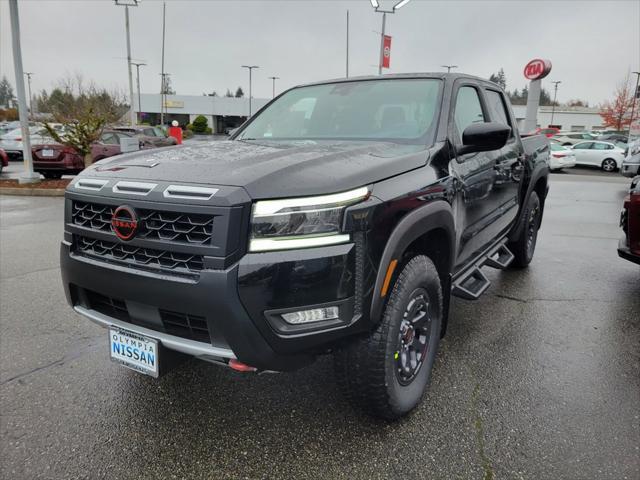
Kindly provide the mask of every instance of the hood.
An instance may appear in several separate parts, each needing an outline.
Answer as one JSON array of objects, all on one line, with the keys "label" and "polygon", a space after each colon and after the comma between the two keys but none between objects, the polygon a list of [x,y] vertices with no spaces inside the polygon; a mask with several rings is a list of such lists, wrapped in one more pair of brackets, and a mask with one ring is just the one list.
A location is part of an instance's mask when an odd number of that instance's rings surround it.
[{"label": "hood", "polygon": [[428,157],[426,146],[397,144],[384,142],[321,142],[311,141],[283,143],[279,142],[214,141],[145,151],[114,157],[98,162],[83,172],[83,176],[102,178],[115,178],[243,187],[253,199],[293,196],[315,195],[342,191],[372,183],[425,165]]}]

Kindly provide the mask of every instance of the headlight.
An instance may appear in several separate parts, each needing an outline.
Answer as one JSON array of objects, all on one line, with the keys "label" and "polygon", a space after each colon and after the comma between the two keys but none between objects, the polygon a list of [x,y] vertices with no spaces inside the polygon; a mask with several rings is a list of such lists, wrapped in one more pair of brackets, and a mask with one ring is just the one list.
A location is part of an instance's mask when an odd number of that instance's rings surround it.
[{"label": "headlight", "polygon": [[357,189],[336,194],[312,197],[305,197],[289,199],[258,201],[253,206],[250,244],[248,249],[253,252],[320,246],[348,242],[351,236],[341,233],[341,224],[345,207],[368,197],[369,191],[367,187],[362,187]]}]

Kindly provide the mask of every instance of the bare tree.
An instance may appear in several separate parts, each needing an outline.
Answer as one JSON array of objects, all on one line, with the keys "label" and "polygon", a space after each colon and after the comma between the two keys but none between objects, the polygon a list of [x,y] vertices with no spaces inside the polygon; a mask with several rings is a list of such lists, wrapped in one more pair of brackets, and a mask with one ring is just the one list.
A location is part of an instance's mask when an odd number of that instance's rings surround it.
[{"label": "bare tree", "polygon": [[117,121],[126,111],[127,106],[124,100],[124,94],[116,90],[109,91],[103,88],[97,87],[93,81],[86,82],[80,72],[73,75],[68,75],[59,81],[57,86],[48,97],[47,109],[52,113],[55,121],[63,124],[63,130],[60,132],[47,123],[45,127],[50,136],[57,142],[72,148],[79,154],[83,156],[85,167],[92,164],[91,146],[99,139],[106,124]]}]

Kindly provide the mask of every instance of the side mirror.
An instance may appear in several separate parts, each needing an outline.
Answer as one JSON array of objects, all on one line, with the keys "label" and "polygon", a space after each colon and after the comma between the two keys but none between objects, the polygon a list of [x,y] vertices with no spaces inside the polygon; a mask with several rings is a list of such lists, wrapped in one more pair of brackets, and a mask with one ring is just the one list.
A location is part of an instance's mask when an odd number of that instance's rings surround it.
[{"label": "side mirror", "polygon": [[511,132],[511,128],[501,123],[493,122],[487,122],[485,123],[476,123],[469,126],[465,129],[462,135],[463,146],[457,149],[457,154],[460,155],[471,153],[497,150],[503,147],[506,143]]}]

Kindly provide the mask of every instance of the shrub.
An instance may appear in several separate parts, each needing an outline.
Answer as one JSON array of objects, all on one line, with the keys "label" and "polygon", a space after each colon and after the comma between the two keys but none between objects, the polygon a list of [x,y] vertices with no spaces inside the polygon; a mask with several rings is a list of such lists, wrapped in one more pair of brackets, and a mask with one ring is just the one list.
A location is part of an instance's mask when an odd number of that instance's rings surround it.
[{"label": "shrub", "polygon": [[187,128],[185,129],[191,132],[193,132],[193,126],[190,122],[189,124],[187,124],[185,128]]},{"label": "shrub", "polygon": [[208,126],[208,122],[206,117],[202,115],[198,115],[193,122],[193,132],[196,133],[202,134],[207,132]]},{"label": "shrub", "polygon": [[214,133],[212,132],[212,128],[210,127],[206,127],[206,134],[212,135],[210,134]]},{"label": "shrub", "polygon": [[183,138],[186,139],[192,138],[194,135],[194,133],[190,130],[184,130],[183,133]]}]

